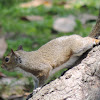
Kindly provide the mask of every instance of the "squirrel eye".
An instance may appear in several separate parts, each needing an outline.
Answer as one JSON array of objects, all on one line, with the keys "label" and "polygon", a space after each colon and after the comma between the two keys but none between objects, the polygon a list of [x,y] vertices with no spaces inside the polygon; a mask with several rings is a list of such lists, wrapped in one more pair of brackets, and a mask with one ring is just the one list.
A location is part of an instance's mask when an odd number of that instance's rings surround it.
[{"label": "squirrel eye", "polygon": [[8,62],[9,60],[9,58],[5,58],[5,61]]}]

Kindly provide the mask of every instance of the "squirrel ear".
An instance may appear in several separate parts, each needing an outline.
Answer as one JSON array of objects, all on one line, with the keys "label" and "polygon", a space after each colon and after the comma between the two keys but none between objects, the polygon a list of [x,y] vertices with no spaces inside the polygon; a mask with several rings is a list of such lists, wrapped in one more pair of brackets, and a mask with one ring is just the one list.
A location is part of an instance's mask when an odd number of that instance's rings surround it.
[{"label": "squirrel ear", "polygon": [[12,55],[15,55],[15,53],[12,48],[11,51]]},{"label": "squirrel ear", "polygon": [[20,45],[17,50],[23,50],[23,49],[22,45]]}]

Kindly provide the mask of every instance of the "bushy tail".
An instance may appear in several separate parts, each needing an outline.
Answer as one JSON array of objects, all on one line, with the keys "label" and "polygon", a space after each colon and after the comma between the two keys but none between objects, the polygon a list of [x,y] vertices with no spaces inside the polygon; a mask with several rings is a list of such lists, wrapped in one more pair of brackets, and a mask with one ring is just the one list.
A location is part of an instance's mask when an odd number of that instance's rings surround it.
[{"label": "bushy tail", "polygon": [[97,19],[96,24],[93,28],[90,34],[89,33],[89,37],[96,38],[98,38],[100,35],[100,8],[99,10],[99,15]]}]

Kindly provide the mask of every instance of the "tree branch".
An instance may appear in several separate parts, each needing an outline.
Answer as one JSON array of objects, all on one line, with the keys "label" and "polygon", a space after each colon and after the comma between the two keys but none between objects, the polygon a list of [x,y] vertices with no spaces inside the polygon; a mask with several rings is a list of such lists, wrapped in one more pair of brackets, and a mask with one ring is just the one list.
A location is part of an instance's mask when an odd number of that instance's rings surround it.
[{"label": "tree branch", "polygon": [[95,25],[92,30],[90,34],[88,35],[91,37],[96,38],[94,37],[98,38],[100,35],[100,10],[99,8],[99,13],[98,18]]}]

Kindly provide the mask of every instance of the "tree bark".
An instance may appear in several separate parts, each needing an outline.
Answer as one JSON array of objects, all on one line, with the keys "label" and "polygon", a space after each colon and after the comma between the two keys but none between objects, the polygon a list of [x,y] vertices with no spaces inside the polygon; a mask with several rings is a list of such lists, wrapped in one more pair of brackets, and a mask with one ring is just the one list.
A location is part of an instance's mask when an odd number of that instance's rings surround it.
[{"label": "tree bark", "polygon": [[100,46],[97,46],[95,47],[88,53],[86,58],[81,61],[81,63],[69,70],[62,76],[51,82],[45,86],[31,98],[28,100],[100,100]]},{"label": "tree bark", "polygon": [[95,25],[92,30],[90,34],[89,35],[90,37],[95,38],[100,38],[99,35],[100,37],[100,10],[99,8],[99,13],[98,18]]}]

